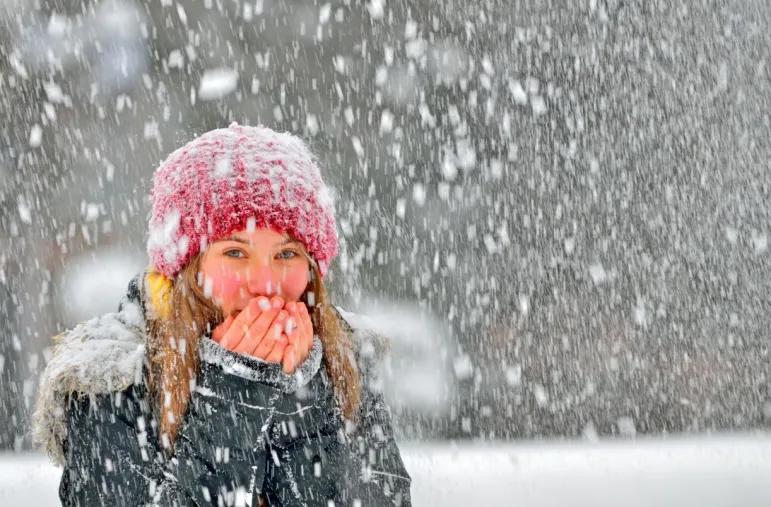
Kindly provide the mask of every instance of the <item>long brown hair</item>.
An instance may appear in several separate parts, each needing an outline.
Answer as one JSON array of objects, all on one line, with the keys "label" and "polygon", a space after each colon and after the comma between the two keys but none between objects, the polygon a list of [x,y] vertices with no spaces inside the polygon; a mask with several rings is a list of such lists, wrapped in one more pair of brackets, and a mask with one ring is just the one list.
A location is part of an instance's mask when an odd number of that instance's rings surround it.
[{"label": "long brown hair", "polygon": [[[211,332],[223,319],[222,313],[204,293],[199,282],[200,254],[180,272],[165,294],[155,295],[163,300],[165,310],[152,312],[148,315],[149,353],[151,364],[149,379],[150,389],[158,408],[161,443],[170,453],[185,414],[199,368],[198,341],[202,336]],[[352,337],[337,312],[329,303],[326,289],[314,262],[312,263],[310,281],[302,299],[309,307],[315,333],[323,343],[323,361],[343,416],[346,420],[354,422],[361,395],[361,381],[353,352]],[[149,276],[162,276],[151,272]]]}]

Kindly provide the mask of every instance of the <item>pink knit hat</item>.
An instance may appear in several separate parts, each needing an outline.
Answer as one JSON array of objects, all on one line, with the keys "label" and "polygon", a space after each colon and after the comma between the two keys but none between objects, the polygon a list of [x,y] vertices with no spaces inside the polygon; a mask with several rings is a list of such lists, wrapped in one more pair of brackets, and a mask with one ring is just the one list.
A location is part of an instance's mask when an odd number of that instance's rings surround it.
[{"label": "pink knit hat", "polygon": [[288,133],[278,133],[264,126],[252,127],[233,123],[229,127],[208,132],[173,152],[156,170],[152,195],[152,211],[147,248],[150,261],[156,270],[171,279],[197,254],[208,245],[246,227],[269,228],[284,233],[303,243],[318,264],[320,275],[324,276],[338,249],[338,239],[332,199],[310,150],[302,140]]}]

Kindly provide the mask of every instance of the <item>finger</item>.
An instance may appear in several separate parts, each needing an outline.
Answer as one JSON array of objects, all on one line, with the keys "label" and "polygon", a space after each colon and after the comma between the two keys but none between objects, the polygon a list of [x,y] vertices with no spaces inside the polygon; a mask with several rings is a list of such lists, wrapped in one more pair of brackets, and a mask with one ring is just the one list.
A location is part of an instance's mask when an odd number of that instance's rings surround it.
[{"label": "finger", "polygon": [[221,323],[216,327],[212,333],[212,338],[215,342],[219,343],[224,337],[227,331],[228,331],[235,319],[231,314]]},{"label": "finger", "polygon": [[247,339],[245,339],[233,350],[240,353],[255,355],[254,353],[267,334],[274,322],[282,312],[283,300],[280,298],[274,298],[270,303],[269,309],[263,312],[251,325],[246,332]]},{"label": "finger", "polygon": [[253,356],[267,361],[269,356],[271,355],[277,343],[281,340],[283,324],[275,324],[265,335],[257,347],[252,353]]},{"label": "finger", "polygon": [[313,334],[313,323],[311,318],[310,311],[307,306],[301,304],[300,308],[301,318],[303,326],[307,332],[312,336]]},{"label": "finger", "polygon": [[296,365],[302,364],[307,356],[308,341],[306,335],[308,332],[302,313],[302,306],[298,305],[297,312],[297,328],[289,335],[291,342],[294,346],[294,350],[295,354],[294,357]]},{"label": "finger", "polygon": [[279,338],[274,344],[273,348],[267,356],[265,360],[268,362],[276,363],[280,363],[284,355],[286,349],[289,348],[288,341],[288,337],[282,333]]},{"label": "finger", "polygon": [[281,338],[288,315],[285,310],[280,310],[279,314],[267,332],[263,334],[259,342],[254,344],[256,346],[252,350],[251,355],[265,360],[272,350],[276,342]]},{"label": "finger", "polygon": [[212,338],[215,342],[219,343],[222,339],[231,326],[234,320],[234,316],[227,316],[212,332]]},{"label": "finger", "polygon": [[261,309],[269,304],[267,298],[262,297],[252,299],[247,307],[236,316],[229,329],[225,334],[219,344],[230,350],[235,350],[243,340],[247,333],[251,324],[265,312]]},{"label": "finger", "polygon": [[265,297],[260,297],[255,299],[257,307],[260,313],[257,315],[252,314],[253,318],[246,318],[240,323],[235,324],[240,327],[239,332],[242,332],[242,338],[231,350],[240,353],[247,354],[251,354],[258,344],[276,316],[280,311],[280,301],[270,300]]},{"label": "finger", "polygon": [[301,337],[300,333],[299,328],[295,328],[292,332],[286,334],[289,341],[289,345],[288,349],[290,348],[294,351],[296,360],[299,356],[301,345]]},{"label": "finger", "polygon": [[233,323],[225,334],[220,342],[220,345],[230,350],[234,350],[238,346],[245,336],[245,330],[243,326],[237,322],[237,317]]},{"label": "finger", "polygon": [[301,350],[304,351],[304,359],[309,356],[314,343],[314,332],[313,325],[308,308],[304,305],[300,308],[302,316],[301,321],[302,331],[303,329]]},{"label": "finger", "polygon": [[287,337],[290,339],[290,344],[284,349],[284,353],[282,358],[283,370],[286,374],[290,375],[296,372],[298,361],[297,363],[296,355],[297,353],[296,348],[291,342],[291,338]]},{"label": "finger", "polygon": [[288,335],[294,332],[298,327],[300,316],[299,312],[298,304],[294,302],[290,302],[285,305],[285,309],[288,313],[289,317],[287,320],[285,332]]},{"label": "finger", "polygon": [[237,315],[235,323],[239,325],[248,327],[258,318],[271,307],[269,299],[265,297],[262,296],[251,299],[246,308]]},{"label": "finger", "polygon": [[291,333],[286,333],[288,344],[284,351],[282,362],[284,366],[284,371],[289,374],[294,373],[302,361],[301,356],[302,356],[301,345],[302,338],[300,329],[298,325]]},{"label": "finger", "polygon": [[264,312],[270,308],[270,303],[267,297],[260,296],[252,299],[247,306],[238,316],[244,324],[250,324],[260,316]]},{"label": "finger", "polygon": [[[312,330],[310,322],[306,320],[307,309],[303,303],[299,302],[286,305],[294,312],[290,313],[294,326],[287,325],[287,334],[294,349],[294,354],[295,366],[300,365],[307,358],[309,347],[312,346]],[[308,337],[310,332],[310,340]]]}]

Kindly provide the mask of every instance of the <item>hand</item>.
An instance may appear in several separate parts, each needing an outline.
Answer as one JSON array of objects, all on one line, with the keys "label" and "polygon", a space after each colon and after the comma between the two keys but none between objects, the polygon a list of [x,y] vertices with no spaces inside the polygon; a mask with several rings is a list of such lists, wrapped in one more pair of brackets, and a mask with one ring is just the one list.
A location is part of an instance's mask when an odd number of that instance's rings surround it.
[{"label": "hand", "polygon": [[286,304],[285,308],[289,314],[289,318],[287,328],[285,335],[287,338],[289,345],[285,348],[282,359],[284,372],[290,375],[294,373],[297,369],[308,357],[313,346],[314,335],[312,322],[306,305],[301,302],[291,302]]},{"label": "hand", "polygon": [[289,315],[287,311],[283,309],[284,303],[283,299],[274,296],[270,301],[264,297],[259,297],[252,300],[247,307],[235,317],[230,316],[212,332],[212,339],[223,347],[238,353],[249,355],[270,362],[278,363],[282,362],[284,352],[289,343],[289,339],[285,333],[285,329]]}]

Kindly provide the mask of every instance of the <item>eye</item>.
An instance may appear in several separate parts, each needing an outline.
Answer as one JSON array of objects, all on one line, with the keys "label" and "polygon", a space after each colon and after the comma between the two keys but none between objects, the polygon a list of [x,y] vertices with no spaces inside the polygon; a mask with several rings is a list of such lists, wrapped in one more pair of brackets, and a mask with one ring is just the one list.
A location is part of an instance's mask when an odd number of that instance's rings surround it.
[{"label": "eye", "polygon": [[228,249],[230,250],[226,250],[222,253],[227,257],[228,257],[236,259],[244,258],[245,256],[244,252],[238,249]]},{"label": "eye", "polygon": [[288,260],[296,257],[297,253],[292,250],[285,250],[280,252],[277,256],[277,258],[284,260]]}]

